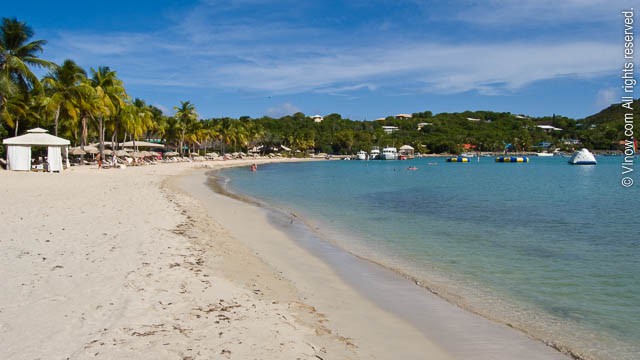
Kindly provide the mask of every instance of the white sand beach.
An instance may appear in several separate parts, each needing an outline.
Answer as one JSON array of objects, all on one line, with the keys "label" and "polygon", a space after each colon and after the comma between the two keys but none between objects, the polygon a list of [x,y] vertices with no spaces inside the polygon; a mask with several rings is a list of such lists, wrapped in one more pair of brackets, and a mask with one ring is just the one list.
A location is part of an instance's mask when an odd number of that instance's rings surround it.
[{"label": "white sand beach", "polygon": [[86,358],[127,359],[507,359],[516,354],[519,359],[567,359],[563,355],[505,326],[494,324],[436,298],[438,314],[415,316],[427,322],[419,326],[388,308],[384,308],[354,287],[326,263],[269,223],[264,210],[210,191],[205,184],[205,170],[226,166],[248,166],[253,160],[149,165],[124,169],[99,170],[94,166],[79,167],[57,174],[0,171],[0,218],[3,222],[0,238],[0,359],[82,359]]}]

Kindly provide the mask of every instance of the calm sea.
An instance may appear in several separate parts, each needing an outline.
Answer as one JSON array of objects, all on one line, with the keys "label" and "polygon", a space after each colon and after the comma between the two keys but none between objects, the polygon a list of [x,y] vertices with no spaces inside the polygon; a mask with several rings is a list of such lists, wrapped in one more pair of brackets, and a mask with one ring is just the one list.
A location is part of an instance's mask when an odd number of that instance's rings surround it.
[{"label": "calm sea", "polygon": [[[443,158],[402,161],[335,161],[263,165],[255,174],[241,167],[224,171],[230,190],[253,197],[303,217],[312,228],[328,240],[347,250],[401,272],[419,281],[449,300],[492,319],[509,324],[538,338],[567,348],[587,358],[602,359],[640,359],[640,219],[638,215],[639,183],[628,189],[620,186],[622,157],[598,157],[598,166],[570,166],[565,158],[533,158],[527,164],[500,164],[487,157],[470,163],[446,163]],[[405,169],[411,164],[419,167],[415,172]]]}]

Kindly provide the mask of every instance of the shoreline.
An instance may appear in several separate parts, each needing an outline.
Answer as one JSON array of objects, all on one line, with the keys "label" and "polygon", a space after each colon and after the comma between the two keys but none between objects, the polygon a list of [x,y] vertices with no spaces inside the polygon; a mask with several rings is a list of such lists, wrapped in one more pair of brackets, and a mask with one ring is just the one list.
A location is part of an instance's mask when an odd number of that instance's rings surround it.
[{"label": "shoreline", "polygon": [[[507,340],[498,342],[509,348],[509,341],[513,341],[518,346],[512,346],[512,355],[506,355],[509,351],[503,351],[505,359],[520,355],[522,350],[530,351],[532,358],[548,358],[567,359],[570,355],[561,353],[559,349],[532,338],[522,332],[482,317],[468,310],[459,308],[454,304],[434,294],[430,290],[415,284],[412,278],[384,266],[359,257],[332,244],[323,244],[324,239],[300,240],[300,232],[296,232],[297,239],[291,239],[292,235],[288,233],[289,240],[313,256],[328,264],[343,281],[377,306],[410,323],[430,339],[458,358],[481,358],[489,356],[486,352],[486,342],[483,346],[480,341],[461,343],[448,341],[447,338],[455,335],[454,331],[448,332],[441,329],[424,325],[439,321],[444,326],[452,318],[459,318],[465,326],[471,327],[475,326]],[[412,301],[396,303],[389,297],[377,296],[376,291],[362,287],[362,278],[352,276],[354,271],[362,273],[363,269],[366,276],[391,284],[392,292],[405,292],[406,298],[434,297],[420,304]],[[304,222],[304,220],[289,212],[277,209],[278,215],[267,215],[269,222],[281,230],[290,226],[295,222]],[[270,206],[238,194],[224,190],[222,186],[215,181],[207,181],[214,184],[217,191],[224,191],[221,195],[237,201],[245,201],[247,206],[259,206],[262,212],[268,213],[273,211]],[[438,319],[434,317],[414,316],[422,310],[435,308],[447,314]],[[519,336],[507,335],[513,332]],[[351,258],[344,261],[345,256]],[[490,322],[489,328],[484,327]],[[396,300],[404,296],[397,296]],[[484,345],[485,354],[482,354]],[[313,232],[310,228],[307,232]],[[487,343],[492,340],[486,339]]]},{"label": "shoreline", "polygon": [[[254,198],[249,195],[235,192],[227,187],[226,179],[219,175],[225,169],[217,169],[208,173],[210,178],[208,182],[212,190],[224,196],[259,207],[269,214],[271,224],[287,232],[291,240],[325,262],[336,266],[341,269],[340,278],[350,280],[350,285],[378,306],[387,310],[411,323],[431,338],[440,340],[438,344],[447,343],[447,337],[442,335],[442,329],[434,331],[423,324],[431,322],[435,319],[424,319],[420,322],[408,309],[416,311],[432,306],[440,306],[437,300],[442,300],[451,306],[490,322],[499,327],[504,327],[516,332],[535,342],[543,345],[562,355],[562,359],[589,360],[594,359],[578,352],[552,338],[545,338],[528,329],[521,323],[505,321],[491,312],[483,311],[475,304],[464,301],[459,293],[450,291],[450,288],[442,284],[444,278],[440,278],[437,283],[432,284],[427,277],[421,277],[413,275],[405,268],[392,266],[380,256],[363,255],[354,248],[349,249],[321,231],[317,230],[318,223],[287,208],[276,207],[262,200]],[[370,267],[369,273],[376,273],[380,279],[403,283],[409,281],[408,287],[399,291],[407,291],[408,296],[415,298],[423,296],[433,296],[437,298],[435,304],[416,306],[416,301],[405,303],[402,307],[392,303],[392,299],[381,296],[361,286],[362,279],[355,279],[348,273],[355,267]],[[335,248],[331,254],[321,254],[322,250],[307,241],[301,241],[295,237],[304,237],[307,232],[313,237],[311,241],[324,242],[330,247]],[[358,264],[352,264],[348,267],[336,262],[330,257],[341,257],[345,254],[354,258]],[[289,220],[302,223],[299,229],[287,231],[286,227]],[[478,354],[476,349],[462,355]],[[414,286],[424,291],[426,295],[411,288]],[[281,216],[285,220],[278,220]],[[455,348],[457,344],[449,347]]]},{"label": "shoreline", "polygon": [[[0,276],[8,289],[0,297],[0,342],[12,345],[0,350],[1,358],[71,357],[121,357],[150,358],[217,356],[228,359],[249,356],[265,358],[369,358],[496,359],[526,358],[531,359],[567,359],[565,355],[516,331],[462,310],[386,269],[349,255],[330,247],[324,255],[306,247],[273,224],[265,210],[213,192],[207,185],[205,173],[213,169],[287,160],[250,160],[239,161],[169,164],[120,170],[98,170],[88,167],[58,174],[0,173],[5,201],[0,206],[0,213],[9,225],[0,244],[1,255]],[[437,299],[428,312],[407,305],[404,300],[426,295]],[[363,276],[386,288],[381,290],[357,288]],[[396,298],[374,299],[375,294],[393,294]],[[387,303],[408,311],[403,315]],[[313,239],[307,239],[314,246],[325,247]],[[398,296],[398,291],[409,291],[408,296]]]}]

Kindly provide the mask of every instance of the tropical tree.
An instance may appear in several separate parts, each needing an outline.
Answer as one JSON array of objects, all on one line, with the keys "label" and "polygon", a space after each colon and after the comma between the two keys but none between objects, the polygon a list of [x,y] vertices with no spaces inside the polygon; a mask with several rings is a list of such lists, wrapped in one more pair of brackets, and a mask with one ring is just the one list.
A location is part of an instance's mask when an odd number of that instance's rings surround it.
[{"label": "tropical tree", "polygon": [[[137,98],[131,103],[127,103],[123,109],[124,116],[122,118],[122,124],[125,131],[130,134],[133,142],[134,148],[136,148],[135,141],[141,138],[150,130],[154,129],[153,113],[143,100]],[[125,138],[126,140],[126,133]]]},{"label": "tropical tree", "polygon": [[46,109],[50,112],[54,112],[54,134],[58,137],[59,120],[63,119],[66,125],[73,127],[77,127],[80,114],[80,103],[84,94],[81,85],[86,79],[86,72],[72,60],[64,60],[63,65],[54,69],[48,74],[44,78],[42,82],[47,96]]},{"label": "tropical tree", "polygon": [[125,102],[127,95],[122,81],[117,78],[117,74],[108,67],[98,67],[98,70],[91,68],[92,77],[89,81],[90,86],[94,89],[93,99],[92,103],[94,111],[90,113],[92,118],[97,120],[99,135],[99,146],[101,157],[104,150],[105,122],[116,117],[115,116],[120,109],[125,106]]},{"label": "tropical tree", "polygon": [[188,130],[192,130],[194,126],[198,119],[198,115],[196,111],[195,106],[189,101],[181,101],[179,106],[175,106],[173,110],[176,110],[175,118],[180,129],[180,152],[183,156],[183,151],[185,139]]},{"label": "tropical tree", "polygon": [[[0,77],[0,111],[6,122],[12,121],[6,118],[8,112],[4,109],[7,104],[7,100],[10,94],[18,92],[27,102],[30,95],[30,90],[34,89],[39,92],[41,89],[41,85],[36,75],[31,71],[30,67],[35,67],[54,68],[56,64],[38,57],[38,53],[42,52],[46,41],[42,40],[28,41],[33,37],[34,33],[31,27],[26,24],[15,19],[3,18],[0,27],[0,73],[3,73]],[[13,83],[16,88],[14,88],[8,83]]]}]

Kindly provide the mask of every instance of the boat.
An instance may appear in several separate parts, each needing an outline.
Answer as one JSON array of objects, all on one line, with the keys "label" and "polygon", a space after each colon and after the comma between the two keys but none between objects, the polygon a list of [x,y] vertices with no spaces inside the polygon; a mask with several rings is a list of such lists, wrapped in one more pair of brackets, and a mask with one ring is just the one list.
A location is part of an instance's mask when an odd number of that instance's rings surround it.
[{"label": "boat", "polygon": [[381,160],[396,160],[398,159],[398,155],[397,150],[395,147],[384,147],[380,157]]},{"label": "boat", "polygon": [[535,154],[539,157],[550,157],[554,156],[554,153],[544,152],[539,152]]},{"label": "boat", "polygon": [[575,152],[569,161],[569,164],[576,165],[596,165],[597,163],[594,155],[590,151],[584,148]]},{"label": "boat", "polygon": [[365,151],[361,150],[357,152],[356,157],[357,160],[367,160],[367,153]]},{"label": "boat", "polygon": [[372,160],[376,160],[380,159],[380,151],[378,147],[377,146],[373,146],[375,147],[372,147],[369,158]]}]

